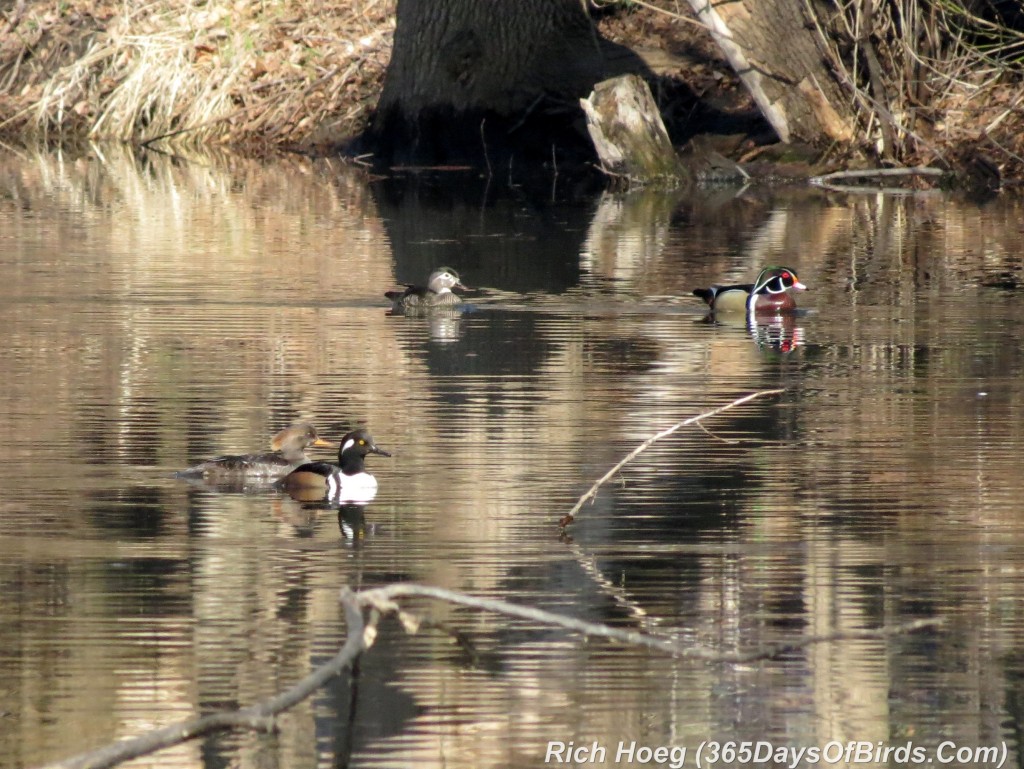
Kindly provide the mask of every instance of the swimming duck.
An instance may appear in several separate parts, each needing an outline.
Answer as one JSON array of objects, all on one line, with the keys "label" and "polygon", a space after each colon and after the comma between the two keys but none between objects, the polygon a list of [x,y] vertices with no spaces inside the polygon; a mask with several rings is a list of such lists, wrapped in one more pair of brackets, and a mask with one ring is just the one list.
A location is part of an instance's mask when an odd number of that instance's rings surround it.
[{"label": "swimming duck", "polygon": [[364,460],[369,453],[390,457],[390,453],[378,447],[369,432],[364,429],[358,429],[345,435],[341,442],[337,465],[326,462],[310,462],[300,465],[278,481],[276,485],[300,501],[314,501],[325,497],[333,501],[356,501],[372,499],[378,484],[374,477],[365,471]]},{"label": "swimming duck", "polygon": [[385,296],[392,301],[395,309],[403,309],[451,306],[461,303],[461,298],[451,291],[453,289],[468,290],[460,281],[458,273],[449,267],[441,267],[433,272],[429,277],[427,287],[410,284],[404,284],[406,289],[385,292]]},{"label": "swimming duck", "polygon": [[713,312],[781,313],[794,311],[796,303],[789,289],[800,291],[806,290],[806,286],[799,281],[795,272],[791,268],[775,266],[763,269],[753,284],[730,285],[726,286],[714,285],[708,288],[699,288],[692,291],[694,295],[703,299]]},{"label": "swimming duck", "polygon": [[271,481],[283,476],[302,464],[310,462],[304,451],[309,446],[330,447],[334,444],[319,437],[314,427],[308,424],[297,424],[281,430],[271,440],[271,452],[223,456],[197,464],[177,473],[180,478],[200,478],[213,482],[245,479]]}]

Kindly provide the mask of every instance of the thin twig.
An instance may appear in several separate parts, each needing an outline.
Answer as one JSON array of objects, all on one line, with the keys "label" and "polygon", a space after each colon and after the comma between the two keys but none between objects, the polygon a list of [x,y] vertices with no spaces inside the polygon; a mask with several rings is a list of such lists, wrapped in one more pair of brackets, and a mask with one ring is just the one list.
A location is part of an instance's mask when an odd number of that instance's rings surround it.
[{"label": "thin twig", "polygon": [[[863,16],[864,22],[861,30],[862,36],[859,42],[863,48],[868,70],[868,81],[876,104],[885,107],[888,114],[892,113],[891,106],[883,80],[882,66],[878,59],[871,37],[873,33],[873,0],[861,0],[857,16]],[[894,143],[893,122],[886,120],[881,120],[880,125],[882,137],[882,151],[883,157],[894,158]]]},{"label": "thin twig", "polygon": [[492,177],[493,173],[487,147],[485,131],[485,126],[486,118],[482,118],[480,125],[480,134],[483,151],[488,173],[488,180]]},{"label": "thin twig", "polygon": [[702,422],[698,422],[697,425],[701,430],[711,438],[722,443],[734,445],[741,442],[737,439],[729,439],[719,436],[708,429]]},{"label": "thin twig", "polygon": [[[657,13],[665,15],[675,20],[690,24],[699,27],[703,27],[704,25],[690,16],[666,9],[660,7],[650,2],[646,2],[643,0],[632,0],[633,4],[646,8]],[[595,0],[594,5],[598,8],[608,5],[616,5],[620,0],[611,0],[607,2],[600,2],[600,0]]]},{"label": "thin twig", "polygon": [[985,139],[1012,158],[1019,162],[1024,163],[1024,158],[1001,144],[990,134],[986,134]]},{"label": "thin twig", "polygon": [[614,466],[597,481],[589,489],[577,502],[571,510],[560,520],[559,525],[564,528],[575,520],[575,516],[586,502],[595,497],[599,489],[628,463],[656,442],[674,433],[683,427],[699,423],[700,421],[719,414],[757,398],[784,392],[783,388],[754,392],[725,405],[679,422],[647,439]]}]

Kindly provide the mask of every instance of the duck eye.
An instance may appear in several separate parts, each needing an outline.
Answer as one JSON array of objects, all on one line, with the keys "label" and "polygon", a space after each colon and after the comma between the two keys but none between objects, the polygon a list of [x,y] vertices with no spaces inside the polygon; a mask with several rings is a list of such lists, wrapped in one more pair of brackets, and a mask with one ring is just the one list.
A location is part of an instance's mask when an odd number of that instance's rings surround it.
[{"label": "duck eye", "polygon": [[359,441],[359,445],[365,445],[365,440],[360,439]]}]

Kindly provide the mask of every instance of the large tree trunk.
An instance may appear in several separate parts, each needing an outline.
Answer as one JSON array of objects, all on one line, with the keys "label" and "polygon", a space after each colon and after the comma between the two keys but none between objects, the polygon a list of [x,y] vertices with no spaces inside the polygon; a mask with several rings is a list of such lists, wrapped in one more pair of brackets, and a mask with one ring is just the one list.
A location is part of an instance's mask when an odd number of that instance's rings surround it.
[{"label": "large tree trunk", "polygon": [[803,141],[817,144],[827,140],[847,142],[853,138],[853,100],[851,94],[842,90],[826,63],[826,56],[820,48],[815,21],[807,16],[807,3],[814,0],[689,0],[691,7],[709,30],[723,52],[752,95],[762,113],[783,142]]},{"label": "large tree trunk", "polygon": [[578,102],[598,82],[613,75],[645,70],[639,58],[626,49],[599,38],[581,0],[398,0],[393,50],[376,115],[367,139],[379,162],[494,164],[495,168],[521,156],[525,161],[547,160],[571,147],[578,151],[588,145]]}]

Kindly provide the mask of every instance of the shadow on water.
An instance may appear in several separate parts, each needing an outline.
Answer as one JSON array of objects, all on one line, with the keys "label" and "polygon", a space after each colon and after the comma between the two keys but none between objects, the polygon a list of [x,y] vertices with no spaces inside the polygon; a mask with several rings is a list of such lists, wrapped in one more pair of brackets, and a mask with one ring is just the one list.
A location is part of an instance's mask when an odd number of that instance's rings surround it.
[{"label": "shadow on water", "polygon": [[474,287],[483,286],[524,294],[536,292],[559,295],[580,283],[579,251],[589,223],[590,194],[565,194],[554,186],[546,193],[555,197],[538,197],[529,190],[500,183],[468,171],[443,174],[422,174],[397,176],[372,182],[370,188],[388,236],[398,282],[423,283],[431,271],[448,262]]}]

